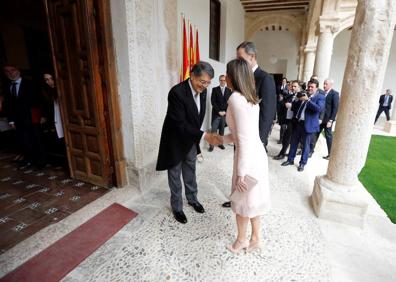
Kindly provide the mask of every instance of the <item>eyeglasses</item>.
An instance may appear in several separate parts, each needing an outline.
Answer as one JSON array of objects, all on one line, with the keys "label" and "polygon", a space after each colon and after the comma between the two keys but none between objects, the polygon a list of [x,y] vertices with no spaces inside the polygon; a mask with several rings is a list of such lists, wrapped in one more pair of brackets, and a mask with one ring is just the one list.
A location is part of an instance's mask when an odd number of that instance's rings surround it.
[{"label": "eyeglasses", "polygon": [[199,80],[200,84],[205,87],[209,86],[211,83],[211,81]]}]

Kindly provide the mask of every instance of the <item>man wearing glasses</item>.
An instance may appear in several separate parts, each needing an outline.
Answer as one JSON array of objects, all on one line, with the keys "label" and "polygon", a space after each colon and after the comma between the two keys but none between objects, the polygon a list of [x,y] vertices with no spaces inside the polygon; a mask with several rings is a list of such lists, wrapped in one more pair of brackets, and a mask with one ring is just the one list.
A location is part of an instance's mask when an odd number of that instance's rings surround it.
[{"label": "man wearing glasses", "polygon": [[[230,89],[226,85],[226,79],[225,75],[220,75],[219,80],[220,85],[212,89],[211,101],[212,107],[212,115],[211,132],[216,134],[218,129],[220,136],[224,136],[224,131],[226,120],[225,122],[226,113],[228,105],[228,100],[232,93]],[[208,151],[211,152],[213,151],[214,147],[213,145],[210,145]],[[221,144],[217,146],[224,151],[225,147]]]},{"label": "man wearing glasses", "polygon": [[[205,115],[206,97],[207,93],[206,89],[214,76],[214,70],[210,64],[201,61],[193,66],[190,78],[172,87],[168,95],[168,107],[162,130],[158,159],[156,169],[157,171],[168,170],[168,182],[171,193],[170,201],[174,217],[180,223],[187,223],[187,219],[183,211],[182,189],[181,176],[182,176],[185,189],[185,193],[188,203],[197,213],[205,213],[204,209],[197,199],[196,164],[197,156],[200,152],[199,143],[204,134],[201,128]],[[216,138],[210,135],[205,135],[205,140],[216,143],[216,141],[208,139]]]}]

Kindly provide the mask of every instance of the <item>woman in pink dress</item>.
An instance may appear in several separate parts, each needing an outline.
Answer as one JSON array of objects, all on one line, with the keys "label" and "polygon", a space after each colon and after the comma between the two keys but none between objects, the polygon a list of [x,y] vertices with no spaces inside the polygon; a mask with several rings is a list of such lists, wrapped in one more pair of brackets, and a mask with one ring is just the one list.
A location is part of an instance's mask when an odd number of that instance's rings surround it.
[{"label": "woman in pink dress", "polygon": [[[270,199],[268,175],[268,163],[267,156],[259,135],[259,99],[256,94],[253,73],[244,59],[234,59],[227,64],[227,85],[234,91],[228,101],[228,108],[226,116],[226,120],[231,133],[223,137],[223,143],[234,143],[235,147],[233,171],[231,201],[231,208],[236,215],[237,229],[237,237],[234,243],[227,247],[232,253],[238,253],[244,250],[249,252],[260,248],[260,216],[269,210],[270,206]],[[252,229],[249,241],[246,234],[249,221]]]}]

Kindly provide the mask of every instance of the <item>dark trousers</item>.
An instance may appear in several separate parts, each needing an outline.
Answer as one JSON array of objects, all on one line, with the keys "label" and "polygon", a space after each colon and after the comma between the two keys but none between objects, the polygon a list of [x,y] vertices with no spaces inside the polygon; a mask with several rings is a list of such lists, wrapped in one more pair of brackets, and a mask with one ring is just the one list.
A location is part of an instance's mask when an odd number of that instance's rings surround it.
[{"label": "dark trousers", "polygon": [[312,133],[306,133],[304,125],[304,121],[299,121],[296,126],[292,133],[291,140],[290,148],[288,156],[288,161],[290,162],[294,162],[294,159],[296,155],[298,145],[301,139],[302,145],[303,143],[302,153],[300,161],[300,165],[306,165],[308,158],[310,150],[310,145]]},{"label": "dark trousers", "polygon": [[375,118],[375,122],[373,123],[376,123],[378,119],[382,112],[385,112],[386,118],[388,122],[390,120],[389,107],[386,107],[380,106],[378,110]]},{"label": "dark trousers", "polygon": [[33,124],[29,126],[19,126],[16,123],[16,128],[18,143],[19,141],[19,146],[24,156],[25,161],[30,162],[37,165],[45,165],[46,155],[43,142],[43,137],[41,128],[41,124]]},{"label": "dark trousers", "polygon": [[280,152],[279,155],[284,155],[286,152],[290,144],[291,140],[292,133],[293,131],[293,126],[294,128],[296,126],[295,122],[290,119],[288,119],[286,124],[286,128],[282,137],[282,147]]},{"label": "dark trousers", "polygon": [[183,181],[185,189],[185,193],[188,203],[198,203],[197,196],[196,169],[196,163],[197,149],[195,143],[191,149],[185,157],[180,163],[168,170],[168,183],[170,188],[171,194],[171,200],[170,198],[171,206],[173,211],[179,212],[183,210],[182,191],[182,187],[181,176],[183,177]]},{"label": "dark trousers", "polygon": [[327,129],[326,123],[322,123],[321,125],[320,123],[320,131],[317,133],[313,133],[312,135],[310,147],[311,147],[310,149],[311,153],[313,153],[318,139],[322,131],[324,130],[326,141],[328,151],[328,155],[330,155],[333,137],[332,130],[332,126],[328,128]]},{"label": "dark trousers", "polygon": [[218,129],[219,132],[219,135],[224,136],[225,120],[225,116],[216,116],[213,120],[211,126],[211,131],[212,133],[216,133]]}]

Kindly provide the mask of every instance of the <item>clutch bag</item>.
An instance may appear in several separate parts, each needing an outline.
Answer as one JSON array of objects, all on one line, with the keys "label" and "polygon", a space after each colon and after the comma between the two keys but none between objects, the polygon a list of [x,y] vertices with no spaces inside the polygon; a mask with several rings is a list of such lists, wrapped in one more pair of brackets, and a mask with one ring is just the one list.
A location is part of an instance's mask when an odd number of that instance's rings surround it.
[{"label": "clutch bag", "polygon": [[235,188],[232,194],[230,195],[230,199],[232,202],[236,202],[240,200],[243,195],[257,185],[258,181],[258,180],[253,177],[249,175],[245,175],[244,180],[247,186],[247,190],[243,192],[241,192]]}]

